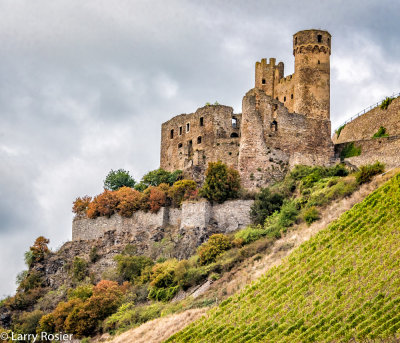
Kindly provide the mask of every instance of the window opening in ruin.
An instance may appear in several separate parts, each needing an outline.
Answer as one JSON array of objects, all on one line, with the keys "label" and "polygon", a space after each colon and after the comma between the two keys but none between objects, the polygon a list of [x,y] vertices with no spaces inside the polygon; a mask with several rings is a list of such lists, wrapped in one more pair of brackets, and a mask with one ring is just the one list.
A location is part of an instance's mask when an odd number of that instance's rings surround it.
[{"label": "window opening in ruin", "polygon": [[297,36],[295,39],[295,44],[297,44]]},{"label": "window opening in ruin", "polygon": [[286,96],[284,96],[284,103],[286,100]]},{"label": "window opening in ruin", "polygon": [[279,100],[277,96],[276,99],[277,100]]},{"label": "window opening in ruin", "polygon": [[238,127],[237,118],[232,118],[232,126],[233,128],[237,128]]},{"label": "window opening in ruin", "polygon": [[204,126],[204,122],[203,117],[200,117],[200,126]]},{"label": "window opening in ruin", "polygon": [[187,123],[186,126],[186,132],[189,132],[190,130],[190,123]]},{"label": "window opening in ruin", "polygon": [[276,104],[273,105],[273,109],[275,112],[278,108],[278,105]]},{"label": "window opening in ruin", "polygon": [[266,84],[266,80],[264,79],[262,79],[262,84]]},{"label": "window opening in ruin", "polygon": [[174,131],[175,130],[171,129],[170,134],[170,138],[173,139],[174,137]]},{"label": "window opening in ruin", "polygon": [[293,99],[293,94],[291,94],[291,99]]},{"label": "window opening in ruin", "polygon": [[328,41],[328,46],[330,43],[330,38],[328,38],[327,43]]},{"label": "window opening in ruin", "polygon": [[234,132],[233,133],[232,132],[230,136],[231,138],[235,138],[239,137],[238,133]]},{"label": "window opening in ruin", "polygon": [[198,137],[197,138],[197,144],[201,144],[202,140],[202,137],[200,136]]},{"label": "window opening in ruin", "polygon": [[277,121],[274,120],[271,124],[271,129],[272,131],[276,131],[278,130],[278,126]]},{"label": "window opening in ruin", "polygon": [[318,64],[320,64],[320,60],[318,60]]},{"label": "window opening in ruin", "polygon": [[183,144],[182,146],[182,143],[179,143],[178,146],[178,148],[182,148]]},{"label": "window opening in ruin", "polygon": [[321,43],[322,41],[322,35],[318,35],[317,37],[318,39],[318,43]]},{"label": "window opening in ruin", "polygon": [[182,135],[182,130],[183,132],[182,127],[183,126],[180,126],[179,129],[179,135]]}]

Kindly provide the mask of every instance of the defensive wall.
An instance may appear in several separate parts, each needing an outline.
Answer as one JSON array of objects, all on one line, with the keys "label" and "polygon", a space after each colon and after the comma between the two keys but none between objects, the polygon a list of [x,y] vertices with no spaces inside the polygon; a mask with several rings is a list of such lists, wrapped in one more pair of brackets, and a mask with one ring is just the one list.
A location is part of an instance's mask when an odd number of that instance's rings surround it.
[{"label": "defensive wall", "polygon": [[136,240],[140,242],[147,241],[158,241],[162,239],[164,235],[165,229],[172,226],[177,228],[181,231],[191,230],[197,228],[211,228],[216,232],[228,233],[244,227],[251,223],[250,216],[250,208],[254,200],[235,200],[227,201],[221,204],[212,204],[205,200],[196,202],[183,202],[181,209],[165,207],[162,208],[156,213],[140,211],[135,212],[132,217],[128,218],[115,214],[109,218],[105,217],[99,217],[95,219],[83,218],[76,217],[73,221],[72,228],[72,241],[85,240],[94,240],[103,237],[107,231],[114,231],[117,233],[128,233]]}]

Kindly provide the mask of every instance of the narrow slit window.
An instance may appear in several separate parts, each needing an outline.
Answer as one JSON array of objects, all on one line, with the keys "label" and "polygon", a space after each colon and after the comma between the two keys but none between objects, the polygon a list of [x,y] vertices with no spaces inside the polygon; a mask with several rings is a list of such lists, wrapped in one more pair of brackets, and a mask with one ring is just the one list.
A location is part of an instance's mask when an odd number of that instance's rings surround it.
[{"label": "narrow slit window", "polygon": [[319,43],[323,42],[322,41],[322,35],[319,35],[317,36],[318,42]]},{"label": "narrow slit window", "polygon": [[197,144],[201,144],[202,142],[202,138],[200,135],[197,139]]},{"label": "narrow slit window", "polygon": [[262,84],[266,84],[266,80],[264,79],[262,79]]},{"label": "narrow slit window", "polygon": [[293,99],[293,94],[291,94],[291,99]]},{"label": "narrow slit window", "polygon": [[179,129],[179,135],[182,135],[183,129],[182,131],[182,126],[180,126]]},{"label": "narrow slit window", "polygon": [[190,130],[190,123],[187,123],[186,126],[186,132],[189,132]]},{"label": "narrow slit window", "polygon": [[297,44],[297,37],[295,37],[295,44]]},{"label": "narrow slit window", "polygon": [[320,60],[318,60],[318,64],[320,64]]},{"label": "narrow slit window", "polygon": [[200,126],[204,126],[204,118],[202,117],[200,117]]},{"label": "narrow slit window", "polygon": [[286,102],[286,96],[284,96],[284,102]]},{"label": "narrow slit window", "polygon": [[170,134],[170,138],[173,139],[174,137],[174,131],[175,130],[171,129]]}]

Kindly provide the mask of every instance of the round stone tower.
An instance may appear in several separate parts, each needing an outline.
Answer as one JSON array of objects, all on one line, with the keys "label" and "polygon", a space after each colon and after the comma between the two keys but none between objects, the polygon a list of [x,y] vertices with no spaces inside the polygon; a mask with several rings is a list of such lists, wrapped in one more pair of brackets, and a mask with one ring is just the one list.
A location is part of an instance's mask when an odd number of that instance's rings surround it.
[{"label": "round stone tower", "polygon": [[303,114],[314,118],[330,120],[330,65],[331,43],[331,36],[328,31],[311,29],[297,32],[293,37],[293,53],[295,57],[294,90],[294,112]]}]

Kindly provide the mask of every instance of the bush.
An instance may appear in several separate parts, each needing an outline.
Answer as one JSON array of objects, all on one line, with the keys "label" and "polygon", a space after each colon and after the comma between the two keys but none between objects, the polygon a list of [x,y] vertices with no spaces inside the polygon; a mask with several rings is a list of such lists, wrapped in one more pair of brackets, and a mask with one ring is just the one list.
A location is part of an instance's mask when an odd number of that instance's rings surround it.
[{"label": "bush", "polygon": [[84,301],[89,298],[93,295],[93,286],[89,284],[83,284],[85,285],[81,285],[74,289],[69,289],[68,292],[68,300],[76,299],[80,299]]},{"label": "bush", "polygon": [[305,222],[309,225],[315,221],[319,219],[319,213],[316,207],[314,206],[312,206],[304,210],[303,214],[303,218]]},{"label": "bush", "polygon": [[87,215],[89,218],[93,219],[99,216],[105,216],[110,217],[117,211],[117,207],[119,203],[119,200],[116,192],[108,191],[110,190],[105,189],[104,192],[96,196],[88,206]]},{"label": "bush", "polygon": [[200,191],[200,195],[206,198],[211,201],[215,201],[221,203],[228,199],[238,198],[240,189],[240,177],[238,172],[234,169],[230,167],[228,168],[225,164],[220,161],[216,162],[210,162],[206,171],[205,176],[205,181],[203,186]]},{"label": "bush", "polygon": [[30,247],[30,250],[32,254],[32,262],[39,262],[43,260],[46,255],[50,252],[48,248],[49,239],[46,238],[42,236],[40,236],[35,240],[34,245]]},{"label": "bush", "polygon": [[272,193],[268,188],[264,188],[256,195],[256,199],[251,208],[250,214],[253,221],[257,224],[263,224],[266,218],[274,212],[279,210],[283,204],[284,196],[278,193]]},{"label": "bush", "polygon": [[346,144],[340,154],[340,159],[343,160],[346,158],[349,158],[355,156],[359,156],[361,153],[361,147],[356,147],[353,142]]},{"label": "bush", "polygon": [[372,137],[373,138],[387,137],[389,136],[386,132],[386,128],[385,128],[381,126],[380,127],[378,130]]},{"label": "bush", "polygon": [[25,292],[32,289],[39,288],[43,287],[44,285],[43,275],[40,271],[33,270],[32,271],[24,273],[22,273],[19,277],[19,285],[18,289],[23,291]]},{"label": "bush", "polygon": [[177,170],[173,172],[169,172],[161,168],[158,169],[150,172],[143,176],[141,183],[147,187],[152,186],[156,187],[164,183],[165,184],[172,185],[177,181],[182,179],[183,173],[181,170]]},{"label": "bush", "polygon": [[88,274],[88,263],[83,259],[77,256],[76,256],[73,261],[72,268],[72,274],[75,281],[83,281]]},{"label": "bush", "polygon": [[22,313],[18,316],[13,324],[13,330],[15,337],[19,334],[36,334],[36,330],[42,317],[44,313],[40,310],[36,310],[32,312],[24,312]]},{"label": "bush", "polygon": [[138,191],[128,187],[122,187],[115,193],[118,199],[118,203],[117,208],[119,214],[124,217],[131,217],[135,211],[137,211],[145,207],[145,199],[142,193]]},{"label": "bush", "polygon": [[356,180],[358,184],[361,184],[369,182],[372,178],[373,176],[384,172],[385,168],[384,164],[380,163],[381,162],[377,162],[372,165],[369,165],[361,166],[359,171],[356,174]]},{"label": "bush", "polygon": [[114,257],[114,258],[117,263],[117,270],[119,274],[124,281],[129,281],[133,282],[136,279],[141,276],[142,271],[148,266],[153,266],[154,262],[150,258],[143,256],[134,256],[118,255]]},{"label": "bush", "polygon": [[382,101],[382,102],[380,106],[381,109],[386,110],[391,103],[394,99],[395,98],[387,97]]},{"label": "bush", "polygon": [[235,240],[240,240],[244,244],[248,244],[259,239],[265,235],[266,231],[260,227],[255,227],[257,228],[252,227],[248,227],[239,231],[235,234]]},{"label": "bush", "polygon": [[199,262],[202,266],[210,263],[215,262],[216,257],[223,253],[225,251],[231,248],[232,244],[230,238],[223,234],[215,234],[210,236],[209,240],[205,243],[200,246],[197,251],[199,256]]},{"label": "bush", "polygon": [[179,289],[178,281],[175,274],[175,270],[179,262],[175,259],[173,259],[154,265],[152,268],[150,276],[150,287],[148,297],[151,299],[159,301],[168,301],[172,299]]},{"label": "bush", "polygon": [[158,187],[150,187],[149,202],[150,210],[152,213],[156,213],[161,207],[166,206],[167,202],[167,195],[166,191],[163,190],[163,188],[167,190],[168,193],[169,188],[167,184],[161,184],[167,186],[165,187],[161,187],[161,185]]},{"label": "bush", "polygon": [[190,196],[191,192],[195,191],[197,189],[197,185],[195,181],[191,180],[187,180],[186,179],[175,182],[169,191],[169,197],[171,198],[173,206],[180,206],[182,202],[186,198]]},{"label": "bush", "polygon": [[79,217],[84,217],[86,216],[88,207],[92,199],[90,196],[84,196],[81,198],[82,197],[77,197],[73,204],[72,212],[76,214]]},{"label": "bush", "polygon": [[100,255],[98,253],[97,247],[92,247],[89,254],[89,258],[91,263],[94,263],[98,261],[100,257]]},{"label": "bush", "polygon": [[299,211],[297,207],[297,204],[293,201],[286,201],[282,206],[278,218],[278,225],[282,227],[282,228],[286,228],[289,227],[294,224],[297,218]]},{"label": "bush", "polygon": [[114,191],[117,190],[122,187],[134,187],[135,184],[135,180],[130,176],[129,172],[122,169],[118,169],[117,171],[111,170],[104,181],[104,188],[108,190]]}]

